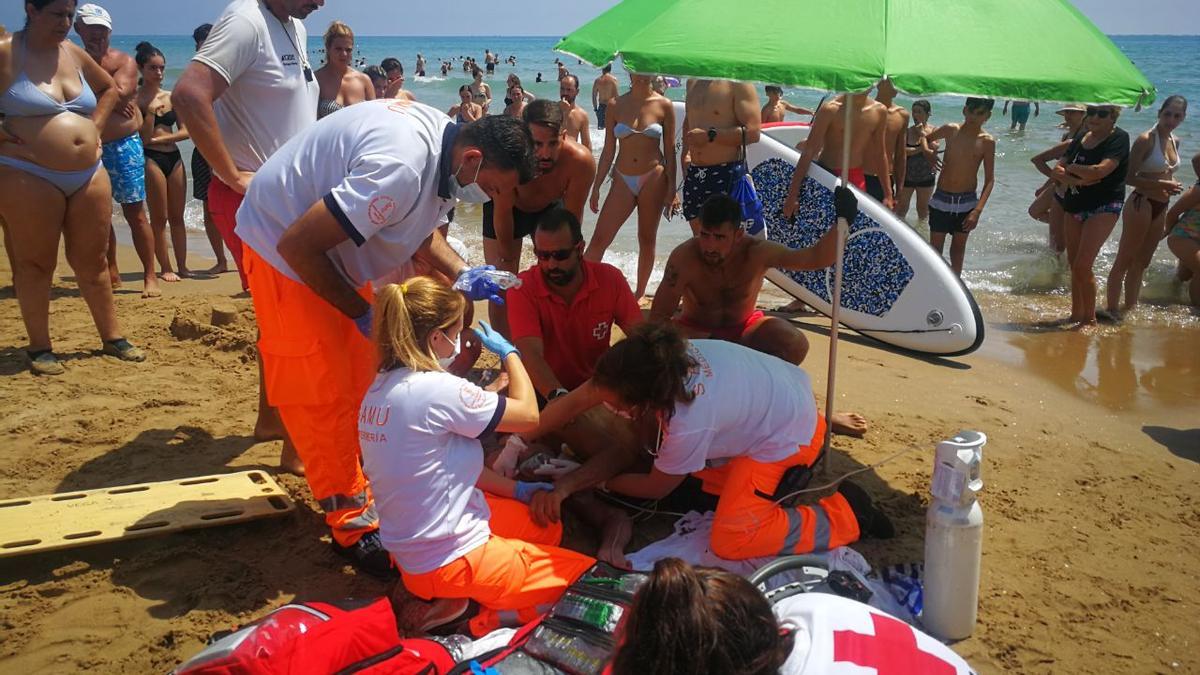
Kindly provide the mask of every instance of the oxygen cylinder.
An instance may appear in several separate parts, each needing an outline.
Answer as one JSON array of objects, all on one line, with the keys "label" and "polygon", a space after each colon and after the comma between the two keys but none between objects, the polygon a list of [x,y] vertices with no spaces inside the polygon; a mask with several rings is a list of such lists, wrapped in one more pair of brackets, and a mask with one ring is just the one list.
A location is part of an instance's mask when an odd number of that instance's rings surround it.
[{"label": "oxygen cylinder", "polygon": [[982,545],[983,512],[976,498],[983,485],[981,477],[982,450],[987,436],[977,431],[962,431],[937,445],[931,490],[933,500],[927,512],[925,546],[924,591],[922,621],[928,631],[942,640],[956,640],[966,638],[972,633],[977,617]]}]

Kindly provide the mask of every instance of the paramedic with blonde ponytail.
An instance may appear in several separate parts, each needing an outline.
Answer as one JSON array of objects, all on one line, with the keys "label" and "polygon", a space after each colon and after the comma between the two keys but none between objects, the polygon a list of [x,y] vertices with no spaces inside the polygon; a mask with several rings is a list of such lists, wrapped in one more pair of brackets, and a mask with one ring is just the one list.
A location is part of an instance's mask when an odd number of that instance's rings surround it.
[{"label": "paramedic with blonde ponytail", "polygon": [[428,277],[417,277],[400,284],[385,285],[376,295],[374,333],[380,368],[361,405],[358,426],[364,466],[375,496],[383,543],[399,567],[408,592],[431,603],[426,616],[440,618],[419,627],[427,629],[463,614],[470,599],[481,605],[480,613],[470,621],[470,631],[478,637],[502,625],[532,620],[595,562],[593,558],[558,547],[562,534],[561,523],[543,527],[534,524],[528,504],[535,491],[553,489],[550,484],[513,481],[486,469],[479,437],[491,432],[524,432],[536,428],[539,418],[535,392],[516,348],[484,322],[477,331],[484,346],[498,356],[510,379],[506,397],[485,390],[444,370],[458,355],[466,301],[460,293]]},{"label": "paramedic with blonde ponytail", "polygon": [[729,559],[808,553],[848,544],[865,535],[891,537],[894,529],[861,487],[843,481],[836,492],[812,504],[780,505],[776,493],[787,470],[809,468],[819,455],[826,421],[817,413],[808,375],[792,363],[736,344],[718,340],[685,340],[672,324],[645,323],[638,326],[600,358],[591,379],[542,412],[542,428],[554,429],[584,410],[601,404],[619,415],[636,419],[649,415],[658,420],[659,439],[650,473],[624,473],[606,481],[607,490],[637,498],[658,499],[670,494],[690,474],[703,481],[703,491],[719,496],[709,548],[718,556]]}]

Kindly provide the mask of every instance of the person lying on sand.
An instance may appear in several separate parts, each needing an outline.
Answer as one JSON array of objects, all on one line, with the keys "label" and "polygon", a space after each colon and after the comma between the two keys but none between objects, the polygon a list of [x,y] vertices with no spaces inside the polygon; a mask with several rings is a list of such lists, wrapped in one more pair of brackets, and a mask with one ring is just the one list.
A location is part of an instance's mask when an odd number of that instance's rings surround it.
[{"label": "person lying on sand", "polygon": [[[765,316],[755,305],[768,269],[814,270],[832,266],[836,253],[836,228],[832,228],[813,247],[794,250],[777,243],[745,235],[741,222],[741,205],[726,194],[715,194],[704,203],[700,211],[699,235],[680,244],[669,256],[662,281],[655,295],[650,314],[651,321],[671,321],[682,301],[682,311],[673,320],[687,337],[719,339],[737,343],[799,365],[804,361],[810,345],[804,335],[783,318]],[[835,433],[861,437],[867,430],[866,420],[856,413],[835,413],[831,421]],[[837,202],[852,222],[857,212],[857,202],[851,192],[838,188]]]}]

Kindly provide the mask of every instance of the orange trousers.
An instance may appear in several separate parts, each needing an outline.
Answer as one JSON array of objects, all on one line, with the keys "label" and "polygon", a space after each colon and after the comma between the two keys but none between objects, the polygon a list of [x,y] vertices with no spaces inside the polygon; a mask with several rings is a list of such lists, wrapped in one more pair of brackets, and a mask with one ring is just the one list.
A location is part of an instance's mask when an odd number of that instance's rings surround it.
[{"label": "orange trousers", "polygon": [[787,459],[772,463],[759,462],[747,457],[739,457],[720,467],[697,472],[695,476],[703,480],[705,491],[719,496],[710,542],[711,550],[718,556],[733,560],[767,556],[800,554],[831,549],[857,541],[860,534],[856,519],[846,499],[839,492],[824,498],[815,504],[785,507],[755,493],[773,495],[786,469],[796,466],[809,466],[818,458],[825,431],[825,419],[819,415],[811,444],[799,447],[797,453]]},{"label": "orange trousers", "polygon": [[423,599],[442,598],[469,598],[481,604],[480,613],[470,621],[470,630],[477,638],[505,625],[519,625],[532,621],[559,599],[568,586],[596,563],[595,558],[558,547],[562,534],[562,522],[543,528],[533,522],[528,506],[519,501],[483,493],[491,511],[490,526],[492,534],[488,541],[459,558],[433,571],[421,574],[402,573],[403,584],[410,592]]},{"label": "orange trousers", "polygon": [[[357,423],[361,401],[374,376],[375,352],[373,345],[359,333],[354,323],[304,284],[289,279],[247,246],[242,254],[260,333],[258,341],[268,402],[278,410],[286,430],[304,464],[309,487],[322,508],[335,540],[343,546],[351,546],[364,534],[378,528],[378,519],[362,468]],[[359,291],[370,300],[369,289]]]}]

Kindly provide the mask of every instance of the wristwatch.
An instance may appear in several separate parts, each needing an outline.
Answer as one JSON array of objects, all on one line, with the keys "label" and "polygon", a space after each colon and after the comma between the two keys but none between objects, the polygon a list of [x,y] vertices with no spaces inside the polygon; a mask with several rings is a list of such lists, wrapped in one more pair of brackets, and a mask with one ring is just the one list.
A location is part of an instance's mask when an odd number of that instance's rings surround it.
[{"label": "wristwatch", "polygon": [[546,399],[548,401],[552,401],[561,396],[569,393],[567,389],[562,387],[560,387],[553,390],[547,394]]},{"label": "wristwatch", "polygon": [[710,126],[707,131],[708,142],[711,143],[715,141],[717,134],[717,130],[715,126]]}]

